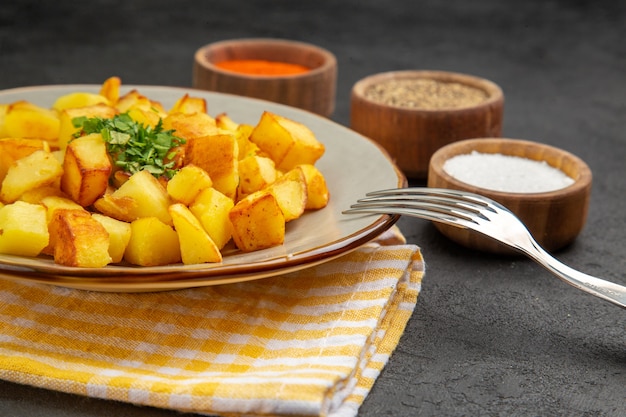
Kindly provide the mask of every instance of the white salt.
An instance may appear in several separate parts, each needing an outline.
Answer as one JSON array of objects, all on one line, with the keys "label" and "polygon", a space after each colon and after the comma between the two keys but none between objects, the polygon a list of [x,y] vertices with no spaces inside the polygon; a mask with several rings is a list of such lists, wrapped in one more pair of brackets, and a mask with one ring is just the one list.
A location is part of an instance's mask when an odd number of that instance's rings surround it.
[{"label": "white salt", "polygon": [[496,191],[520,193],[535,193],[552,191],[564,188],[572,184],[574,180],[558,169],[551,166],[544,161],[538,161],[521,157],[498,154],[490,154],[474,151],[468,154],[454,156],[446,161],[443,168],[446,173],[460,181],[475,186]]}]

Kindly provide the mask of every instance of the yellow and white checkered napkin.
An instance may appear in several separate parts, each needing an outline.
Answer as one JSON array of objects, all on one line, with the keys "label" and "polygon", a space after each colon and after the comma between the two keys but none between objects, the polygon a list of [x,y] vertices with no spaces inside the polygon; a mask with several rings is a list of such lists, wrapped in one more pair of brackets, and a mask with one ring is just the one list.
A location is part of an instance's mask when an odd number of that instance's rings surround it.
[{"label": "yellow and white checkered napkin", "polygon": [[378,240],[331,262],[295,273],[250,282],[168,292],[129,294],[90,292],[0,279],[0,379],[66,392],[182,411],[228,416],[249,415],[354,416],[398,342],[417,300],[424,268],[419,247],[395,241],[399,232],[394,228]]}]

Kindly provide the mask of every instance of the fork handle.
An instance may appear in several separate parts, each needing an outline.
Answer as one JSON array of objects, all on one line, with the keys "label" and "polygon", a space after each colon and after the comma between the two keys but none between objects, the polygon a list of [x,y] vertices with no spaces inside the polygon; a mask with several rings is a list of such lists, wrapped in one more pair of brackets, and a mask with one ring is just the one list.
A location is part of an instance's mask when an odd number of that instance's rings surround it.
[{"label": "fork handle", "polygon": [[596,296],[626,309],[626,287],[615,283],[591,276],[576,270],[564,264],[555,258],[534,242],[532,250],[525,248],[524,252],[559,278],[571,285],[581,290]]}]

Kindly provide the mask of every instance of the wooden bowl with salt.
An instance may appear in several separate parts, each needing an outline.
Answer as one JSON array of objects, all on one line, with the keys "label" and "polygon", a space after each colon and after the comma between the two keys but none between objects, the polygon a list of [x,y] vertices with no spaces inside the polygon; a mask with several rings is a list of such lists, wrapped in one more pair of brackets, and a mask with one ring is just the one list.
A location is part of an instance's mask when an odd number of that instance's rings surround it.
[{"label": "wooden bowl with salt", "polygon": [[[592,181],[592,172],[584,161],[567,151],[545,144],[526,140],[502,138],[480,138],[456,142],[441,148],[433,156],[430,162],[428,180],[428,187],[454,189],[476,193],[492,199],[505,206],[520,218],[540,245],[548,251],[561,249],[574,241],[583,228],[587,217]],[[439,231],[452,240],[466,247],[497,254],[513,254],[513,250],[477,232],[440,224],[435,224]]]},{"label": "wooden bowl with salt", "polygon": [[225,40],[209,44],[196,50],[193,71],[193,84],[195,88],[262,99],[288,105],[310,111],[326,117],[330,116],[334,111],[336,90],[337,64],[334,54],[323,48],[306,43],[290,40],[256,38],[246,39]]},{"label": "wooden bowl with salt", "polygon": [[352,129],[376,141],[386,149],[407,177],[417,179],[426,179],[430,157],[441,147],[458,140],[480,137],[497,137],[501,135],[503,114],[504,96],[500,87],[489,80],[469,75],[451,72],[406,70],[386,72],[369,76],[358,81],[352,88],[350,125]]}]

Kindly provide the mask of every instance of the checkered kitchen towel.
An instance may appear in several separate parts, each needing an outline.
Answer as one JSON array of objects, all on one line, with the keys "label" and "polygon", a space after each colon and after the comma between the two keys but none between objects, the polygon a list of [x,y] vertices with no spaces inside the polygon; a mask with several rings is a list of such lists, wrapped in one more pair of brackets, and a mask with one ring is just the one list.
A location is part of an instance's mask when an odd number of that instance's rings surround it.
[{"label": "checkered kitchen towel", "polygon": [[354,416],[398,342],[416,303],[424,268],[419,248],[404,242],[395,227],[378,240],[340,258],[303,271],[255,281],[202,288],[156,293],[100,293],[35,284],[19,283],[0,277],[0,379],[66,392],[182,411],[228,416],[251,415]]}]

